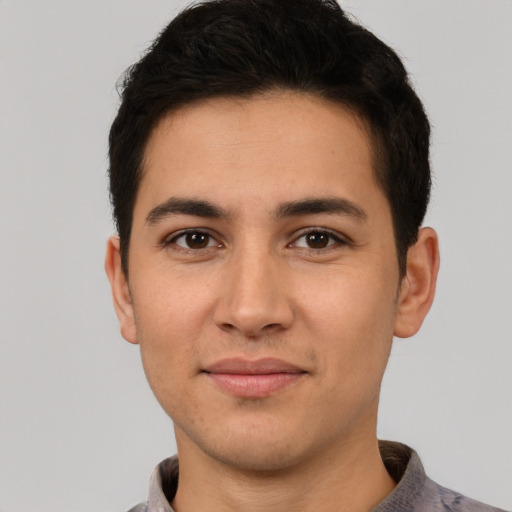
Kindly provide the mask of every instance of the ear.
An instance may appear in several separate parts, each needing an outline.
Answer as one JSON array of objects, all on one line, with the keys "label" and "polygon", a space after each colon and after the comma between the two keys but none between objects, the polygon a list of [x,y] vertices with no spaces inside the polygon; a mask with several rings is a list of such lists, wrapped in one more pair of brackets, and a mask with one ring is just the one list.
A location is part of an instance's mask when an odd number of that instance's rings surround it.
[{"label": "ear", "polygon": [[420,328],[433,302],[440,261],[438,238],[436,232],[430,228],[422,228],[419,233],[417,242],[408,250],[407,258],[406,273],[402,280],[400,288],[394,334],[398,337],[405,338],[414,335]]},{"label": "ear", "polygon": [[118,236],[111,236],[107,243],[105,262],[105,270],[110,282],[114,306],[119,321],[121,333],[125,340],[134,344],[138,343],[134,311],[127,279],[121,265],[120,246],[120,241]]}]

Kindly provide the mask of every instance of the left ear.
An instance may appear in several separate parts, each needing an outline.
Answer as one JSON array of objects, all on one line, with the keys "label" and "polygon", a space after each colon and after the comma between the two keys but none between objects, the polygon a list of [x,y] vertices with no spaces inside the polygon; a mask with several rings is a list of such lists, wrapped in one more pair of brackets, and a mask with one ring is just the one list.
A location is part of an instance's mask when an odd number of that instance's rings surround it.
[{"label": "left ear", "polygon": [[419,233],[417,242],[409,248],[407,256],[406,273],[402,280],[399,295],[394,333],[396,337],[406,338],[415,334],[421,326],[433,302],[440,261],[438,237],[435,231],[431,228],[421,228]]}]

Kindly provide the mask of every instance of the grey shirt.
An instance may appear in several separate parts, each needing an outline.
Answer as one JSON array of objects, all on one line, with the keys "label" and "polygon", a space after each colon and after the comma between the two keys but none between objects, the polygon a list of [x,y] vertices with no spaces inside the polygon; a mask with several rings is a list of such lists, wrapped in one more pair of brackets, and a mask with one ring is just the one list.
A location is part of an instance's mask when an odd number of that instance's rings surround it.
[{"label": "grey shirt", "polygon": [[[380,440],[379,445],[383,461],[389,474],[397,483],[395,490],[369,512],[506,512],[501,510],[466,497],[458,493],[440,486],[427,477],[422,464],[415,451],[403,444]],[[148,502],[139,504],[128,512],[173,512],[171,504],[177,489],[178,481],[178,457],[170,457],[157,466],[150,479]]]}]

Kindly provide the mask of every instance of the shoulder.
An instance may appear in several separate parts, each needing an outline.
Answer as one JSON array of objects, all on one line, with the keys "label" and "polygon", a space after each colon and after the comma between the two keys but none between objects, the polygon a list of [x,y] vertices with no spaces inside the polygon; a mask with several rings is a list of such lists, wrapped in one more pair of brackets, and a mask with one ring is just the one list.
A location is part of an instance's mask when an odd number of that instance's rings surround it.
[{"label": "shoulder", "polygon": [[388,472],[397,484],[393,492],[384,499],[372,512],[506,512],[502,510],[469,498],[457,492],[439,485],[427,477],[420,459],[417,453],[406,445],[387,441],[380,441],[379,446],[382,458]]},{"label": "shoulder", "polygon": [[424,491],[420,498],[421,506],[418,508],[419,512],[426,510],[449,512],[506,512],[501,509],[496,508],[465,496],[455,491],[451,490],[439,485],[427,478],[425,484]]}]

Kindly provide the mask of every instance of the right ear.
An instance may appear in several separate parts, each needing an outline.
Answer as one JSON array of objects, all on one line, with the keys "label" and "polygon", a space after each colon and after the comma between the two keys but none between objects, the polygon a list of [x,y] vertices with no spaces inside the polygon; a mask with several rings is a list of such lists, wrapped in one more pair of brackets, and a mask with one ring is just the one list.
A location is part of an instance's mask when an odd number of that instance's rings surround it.
[{"label": "right ear", "polygon": [[121,333],[124,339],[133,344],[137,344],[137,332],[133,306],[127,279],[121,264],[120,245],[120,241],[118,236],[111,236],[107,243],[105,262],[105,270],[110,282],[114,306],[119,321]]}]

